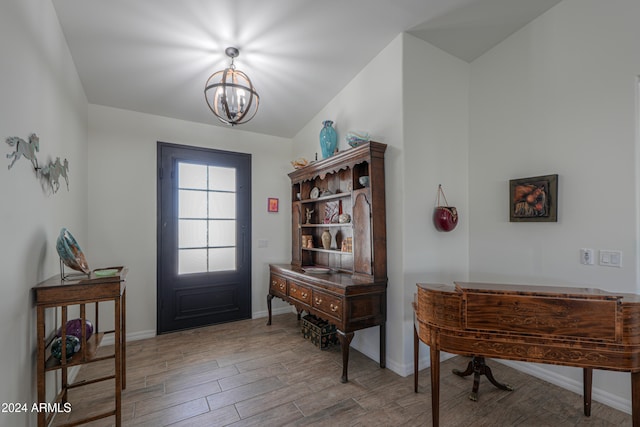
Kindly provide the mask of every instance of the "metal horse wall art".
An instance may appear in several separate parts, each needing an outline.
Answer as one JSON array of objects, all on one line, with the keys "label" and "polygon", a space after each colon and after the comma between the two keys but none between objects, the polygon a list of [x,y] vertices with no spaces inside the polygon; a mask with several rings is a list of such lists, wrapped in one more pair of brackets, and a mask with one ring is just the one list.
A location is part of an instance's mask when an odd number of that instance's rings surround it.
[{"label": "metal horse wall art", "polygon": [[47,180],[51,186],[53,193],[57,192],[60,186],[59,181],[59,177],[61,176],[66,180],[67,191],[69,188],[69,182],[67,173],[68,171],[68,160],[64,158],[64,164],[62,164],[59,157],[57,157],[54,163],[51,162],[43,168],[41,169],[40,173],[47,178]]},{"label": "metal horse wall art", "polygon": [[9,170],[21,156],[31,161],[34,169],[38,170],[38,164],[36,154],[39,150],[39,138],[35,134],[31,134],[28,142],[19,137],[10,137],[6,139],[7,144],[12,147],[16,147],[15,151],[5,156],[8,158],[13,158],[13,160],[8,167]]},{"label": "metal horse wall art", "polygon": [[5,142],[10,146],[15,148],[14,152],[7,154],[8,159],[13,159],[7,169],[11,169],[20,156],[30,160],[38,177],[49,185],[54,194],[60,189],[59,178],[61,175],[65,180],[68,191],[69,189],[69,181],[68,177],[69,163],[67,159],[61,162],[60,158],[56,157],[55,163],[50,161],[47,165],[41,168],[38,164],[36,153],[39,152],[39,137],[34,133],[29,136],[28,142],[19,137],[8,137]]}]

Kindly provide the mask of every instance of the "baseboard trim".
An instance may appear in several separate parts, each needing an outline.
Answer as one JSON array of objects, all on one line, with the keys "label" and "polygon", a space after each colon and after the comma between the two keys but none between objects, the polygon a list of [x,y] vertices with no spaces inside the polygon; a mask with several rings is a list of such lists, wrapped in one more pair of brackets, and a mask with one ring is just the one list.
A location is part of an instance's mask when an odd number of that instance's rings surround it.
[{"label": "baseboard trim", "polygon": [[[156,330],[148,330],[146,331],[142,331],[130,333],[126,333],[126,340],[127,342],[140,340],[150,338],[156,337]],[[105,346],[109,345],[113,345],[115,341],[115,337],[114,334],[108,334],[102,339],[101,344]]]},{"label": "baseboard trim", "polygon": [[[290,313],[297,313],[297,312],[293,306],[284,306],[286,307],[277,308],[272,310],[272,315],[276,315]],[[253,319],[262,318],[268,317],[268,311],[260,311],[252,313],[252,317]]]},{"label": "baseboard trim", "polygon": [[[145,331],[141,331],[129,333],[126,334],[126,342],[134,341],[151,338],[155,337],[157,335],[155,330],[147,330]],[[272,310],[272,314],[275,315],[289,313],[297,313],[293,307],[288,306]],[[101,340],[101,345],[105,345],[105,346],[114,344],[115,340],[114,334],[108,334]],[[269,316],[267,311],[261,311],[259,312],[255,312],[252,314],[252,318],[260,318]]]},{"label": "baseboard trim", "polygon": [[[547,370],[534,364],[517,362],[498,359],[492,359],[492,361],[498,362],[510,367],[538,378],[578,394],[582,397],[583,391],[583,386],[582,382],[576,381],[570,378],[554,374]],[[603,404],[631,415],[632,411],[631,401],[605,391],[593,386],[592,393],[592,399]]]},{"label": "baseboard trim", "polygon": [[[491,360],[505,365],[575,393],[582,396],[583,392],[583,383],[570,378],[553,373],[548,370],[534,364],[497,359],[491,359]],[[631,415],[632,411],[632,403],[629,399],[625,399],[596,387],[592,388],[592,399],[598,402]],[[387,366],[392,370],[400,375],[405,377],[414,373],[413,363],[407,364],[396,364],[388,361]],[[421,350],[418,364],[420,372],[426,368],[430,367],[430,358],[428,352]],[[441,352],[441,362],[456,356],[445,352]],[[376,359],[365,353],[369,358]]]}]

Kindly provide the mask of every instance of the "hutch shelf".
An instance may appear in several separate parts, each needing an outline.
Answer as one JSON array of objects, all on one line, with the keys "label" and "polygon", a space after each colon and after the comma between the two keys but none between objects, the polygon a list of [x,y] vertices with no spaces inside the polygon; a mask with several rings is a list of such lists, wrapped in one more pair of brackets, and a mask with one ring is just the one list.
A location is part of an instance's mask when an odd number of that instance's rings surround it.
[{"label": "hutch shelf", "polygon": [[[61,388],[54,399],[54,403],[63,404],[68,401],[68,391],[73,388],[108,380],[115,380],[114,409],[80,419],[75,418],[64,424],[55,424],[68,426],[81,424],[115,415],[114,425],[121,426],[121,392],[126,386],[126,346],[125,342],[126,318],[126,291],[125,280],[128,269],[124,267],[110,267],[117,273],[104,277],[96,276],[95,270],[88,276],[63,280],[57,275],[33,287],[34,296],[37,313],[37,398],[39,404],[48,403],[46,393],[46,373],[50,371],[61,371]],[[81,345],[80,350],[66,359],[66,348],[62,346],[62,356],[59,360],[51,355],[51,347],[57,327],[61,326],[62,342],[66,340],[65,326],[69,317],[68,308],[78,305],[81,324],[84,325],[87,318],[87,305],[93,308],[94,320],[94,332],[88,339],[84,326],[80,341]],[[113,374],[74,383],[70,383],[68,370],[72,367],[110,359],[114,360]],[[111,301],[114,308],[114,330],[100,331],[98,318],[100,304]],[[114,350],[112,354],[98,355],[97,350],[105,334],[114,334]],[[60,325],[45,325],[45,313],[47,309],[59,310],[61,320]],[[38,427],[49,426],[55,413],[47,413],[41,410],[38,414]]]},{"label": "hutch shelf", "polygon": [[377,142],[369,142],[289,173],[291,183],[292,235],[292,251],[290,264],[271,264],[267,300],[270,326],[272,309],[271,302],[275,296],[295,306],[299,317],[302,310],[315,315],[336,326],[342,350],[343,363],[342,382],[348,382],[349,347],[355,331],[375,326],[380,326],[380,367],[385,367],[385,338],[387,270],[384,154],[387,146]]}]

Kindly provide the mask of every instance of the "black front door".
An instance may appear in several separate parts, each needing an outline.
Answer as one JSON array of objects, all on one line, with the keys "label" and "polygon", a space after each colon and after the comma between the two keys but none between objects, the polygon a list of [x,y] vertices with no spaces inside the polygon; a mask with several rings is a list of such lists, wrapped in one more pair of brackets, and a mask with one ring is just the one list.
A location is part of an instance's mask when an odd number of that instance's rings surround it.
[{"label": "black front door", "polygon": [[251,156],[246,154],[178,145],[158,142],[158,151],[157,308],[157,330],[158,334],[184,329],[250,318],[251,312]]}]

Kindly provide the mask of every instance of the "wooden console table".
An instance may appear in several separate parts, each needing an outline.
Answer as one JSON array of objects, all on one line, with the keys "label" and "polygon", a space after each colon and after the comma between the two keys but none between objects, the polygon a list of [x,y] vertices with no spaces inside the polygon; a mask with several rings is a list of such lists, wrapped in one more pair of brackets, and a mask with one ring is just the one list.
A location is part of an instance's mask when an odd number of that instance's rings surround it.
[{"label": "wooden console table", "polygon": [[[55,398],[54,403],[66,403],[69,389],[111,379],[115,379],[115,406],[113,410],[91,416],[65,425],[75,425],[115,415],[115,426],[121,426],[121,392],[126,386],[126,345],[125,340],[126,320],[126,295],[125,278],[128,270],[123,267],[113,267],[118,273],[107,277],[97,277],[94,270],[91,275],[62,281],[59,274],[39,284],[33,288],[37,314],[37,398],[39,404],[47,403],[46,392],[46,372],[57,370],[61,370],[61,389]],[[88,340],[83,326],[80,351],[67,360],[64,356],[59,360],[50,355],[50,349],[57,327],[61,326],[62,344],[66,339],[66,327],[69,306],[79,306],[81,325],[85,324],[87,303],[94,305],[94,332]],[[68,383],[68,368],[107,359],[114,359],[114,374],[77,383]],[[100,332],[98,318],[99,303],[113,300],[114,306],[114,330]],[[105,333],[114,333],[114,354],[96,357],[96,351]],[[58,309],[61,313],[61,325],[55,325],[51,334],[47,337],[45,323],[45,309]],[[55,415],[41,410],[38,414],[38,427],[46,427]]]},{"label": "wooden console table", "polygon": [[417,373],[418,339],[430,346],[433,427],[439,425],[439,366],[441,350],[456,354],[579,367],[583,368],[584,388],[584,414],[589,417],[591,409],[592,371],[596,369],[631,372],[633,427],[640,427],[640,300],[640,296],[633,294],[610,293],[598,289],[539,286],[525,286],[459,282],[453,285],[418,284],[415,306],[416,324],[414,339],[414,364],[417,392]]}]

